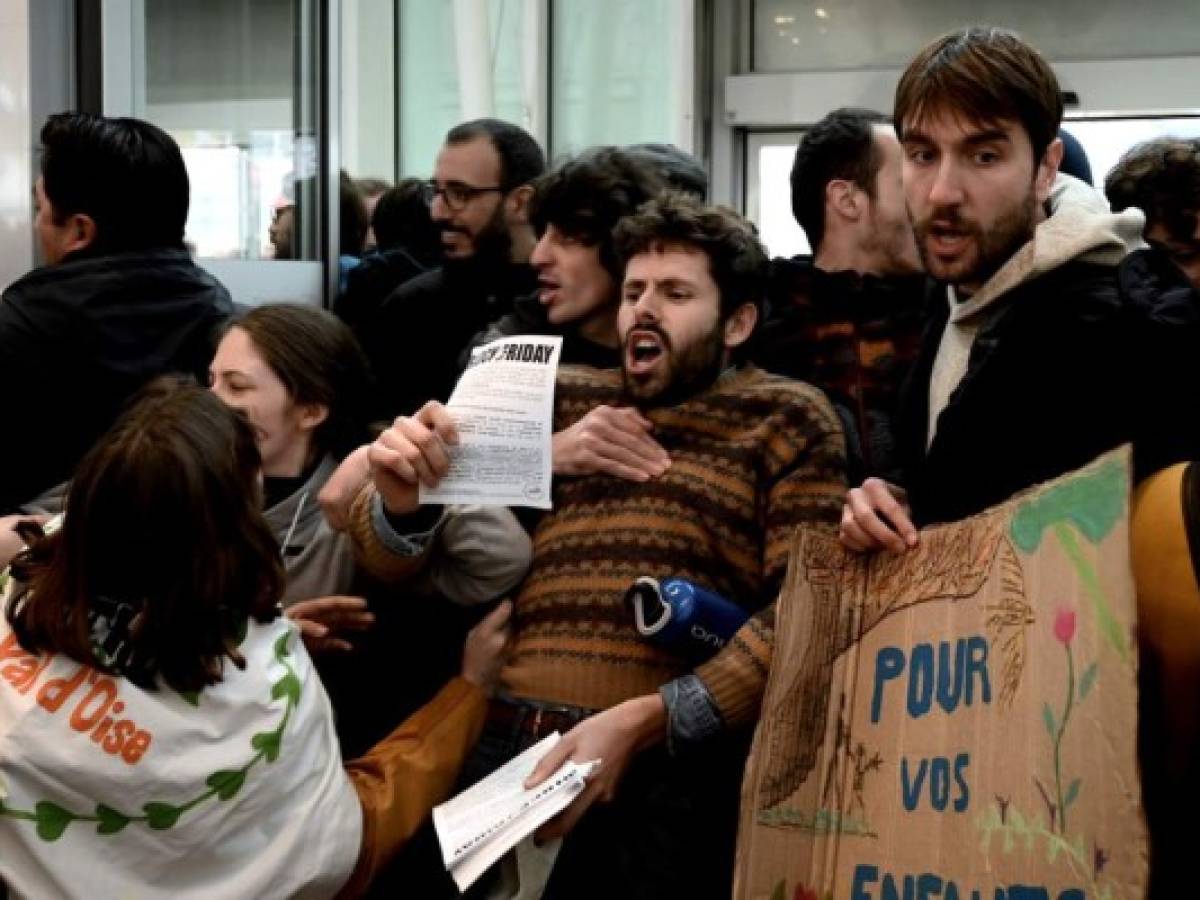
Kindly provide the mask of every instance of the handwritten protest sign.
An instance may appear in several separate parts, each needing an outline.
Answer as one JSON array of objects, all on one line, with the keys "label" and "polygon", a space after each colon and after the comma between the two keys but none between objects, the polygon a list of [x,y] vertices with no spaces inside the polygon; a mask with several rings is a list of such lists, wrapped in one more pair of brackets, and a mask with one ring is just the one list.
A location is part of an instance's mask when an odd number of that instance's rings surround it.
[{"label": "handwritten protest sign", "polygon": [[860,556],[844,551],[833,537],[806,531],[797,538],[779,606],[774,664],[743,787],[735,896],[743,900],[1065,900],[1141,898],[1147,879],[1147,851],[1136,762],[1136,647],[1132,636],[1135,604],[1128,549],[1128,455],[1119,450],[1078,471],[971,519],[922,531],[919,547],[909,553]]}]

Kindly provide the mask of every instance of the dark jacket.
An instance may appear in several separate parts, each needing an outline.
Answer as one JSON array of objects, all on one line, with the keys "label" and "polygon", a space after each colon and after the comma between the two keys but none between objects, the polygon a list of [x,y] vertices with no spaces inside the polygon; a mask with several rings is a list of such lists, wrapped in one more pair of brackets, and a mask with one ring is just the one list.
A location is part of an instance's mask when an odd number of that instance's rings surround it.
[{"label": "dark jacket", "polygon": [[490,322],[511,310],[515,297],[532,291],[537,284],[534,269],[524,264],[488,265],[474,261],[444,266],[415,277],[399,287],[387,298],[369,327],[360,328],[357,334],[374,372],[379,388],[378,416],[389,419],[397,415],[409,415],[431,399],[446,401],[459,376],[458,357],[471,338]]},{"label": "dark jacket", "polygon": [[132,394],[154,377],[167,372],[191,373],[203,382],[211,358],[216,327],[233,312],[229,293],[215,278],[194,264],[184,249],[163,250],[74,259],[33,270],[10,286],[0,299],[0,384],[4,384],[4,422],[13,432],[6,444],[4,464],[0,469],[0,511],[6,512],[68,478],[81,457],[113,422]]},{"label": "dark jacket", "polygon": [[917,354],[922,333],[925,283],[923,276],[885,279],[851,272],[828,273],[814,266],[811,256],[772,261],[768,286],[768,313],[749,350],[749,359],[761,368],[811,384],[825,392],[842,421],[846,433],[849,483],[857,486],[868,475],[895,481],[899,476],[895,442],[895,420],[901,386]]},{"label": "dark jacket", "polygon": [[[903,392],[899,428],[903,480],[917,525],[956,520],[979,512],[1023,490],[1073,470],[1134,436],[1133,394],[1138,342],[1131,330],[1131,317],[1118,292],[1117,266],[1140,241],[1144,218],[1138,209],[1112,214],[1103,195],[1076,179],[1059,174],[1049,194],[1048,217],[1037,225],[1033,238],[1015,251],[969,298],[956,297],[953,313],[945,284],[930,285],[927,326],[912,377]],[[931,420],[931,393],[942,410]]]},{"label": "dark jacket", "polygon": [[524,334],[558,336],[563,338],[559,365],[583,365],[598,369],[615,368],[621,365],[621,348],[606,347],[581,336],[576,329],[570,327],[564,328],[551,324],[548,320],[545,309],[534,293],[516,298],[512,310],[491,323],[472,338],[459,356],[459,370],[465,370],[472,349],[497,339]]},{"label": "dark jacket", "polygon": [[945,285],[930,286],[929,317],[920,354],[904,393],[900,423],[901,456],[914,519],[920,525],[963,518],[1002,501],[1020,491],[1084,465],[1103,452],[1132,439],[1131,380],[1133,358],[1129,336],[1130,318],[1120,299],[1113,266],[1073,261],[1020,285],[987,310],[969,354],[968,368],[938,419],[935,437],[926,451],[930,383],[934,362],[949,315]]},{"label": "dark jacket", "polygon": [[1146,248],[1131,253],[1117,270],[1121,293],[1136,319],[1140,351],[1135,375],[1138,387],[1138,440],[1135,457],[1139,475],[1146,475],[1175,463],[1200,459],[1200,294],[1162,251]]},{"label": "dark jacket", "polygon": [[334,312],[348,325],[357,332],[370,325],[379,308],[393,291],[409,280],[433,268],[423,263],[403,248],[396,248],[367,254],[346,274],[347,286],[334,302]]}]

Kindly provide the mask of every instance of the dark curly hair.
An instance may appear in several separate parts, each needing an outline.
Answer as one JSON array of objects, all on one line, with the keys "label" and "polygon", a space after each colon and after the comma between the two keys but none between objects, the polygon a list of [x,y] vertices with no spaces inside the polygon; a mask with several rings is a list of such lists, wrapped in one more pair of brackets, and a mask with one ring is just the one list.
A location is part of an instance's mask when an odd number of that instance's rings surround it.
[{"label": "dark curly hair", "polygon": [[623,267],[631,257],[642,253],[678,248],[699,250],[707,256],[711,274],[720,294],[720,314],[722,322],[744,303],[753,303],[761,315],[765,293],[767,257],[753,224],[727,207],[707,206],[694,198],[678,192],[665,192],[641,207],[636,214],[624,218],[617,226],[614,237],[616,251]]},{"label": "dark curly hair", "polygon": [[1126,152],[1106,178],[1105,192],[1113,210],[1117,212],[1135,206],[1145,212],[1148,225],[1161,222],[1173,238],[1183,241],[1191,241],[1195,233],[1200,205],[1200,139],[1164,138],[1141,143]]},{"label": "dark curly hair", "polygon": [[617,223],[666,189],[667,183],[657,169],[636,155],[617,147],[601,147],[590,150],[562,164],[536,181],[530,207],[530,219],[539,236],[551,225],[564,234],[589,246],[598,246],[600,263],[619,281],[622,277],[623,263],[618,259],[613,246],[612,232]]}]

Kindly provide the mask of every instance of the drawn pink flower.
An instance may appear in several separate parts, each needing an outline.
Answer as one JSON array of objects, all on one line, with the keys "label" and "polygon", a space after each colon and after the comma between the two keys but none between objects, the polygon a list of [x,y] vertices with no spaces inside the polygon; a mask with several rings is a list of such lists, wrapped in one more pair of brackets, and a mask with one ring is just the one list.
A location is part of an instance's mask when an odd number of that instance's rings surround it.
[{"label": "drawn pink flower", "polygon": [[1057,612],[1054,623],[1054,633],[1056,638],[1066,646],[1070,643],[1075,633],[1077,613],[1074,609],[1067,607],[1062,607]]}]

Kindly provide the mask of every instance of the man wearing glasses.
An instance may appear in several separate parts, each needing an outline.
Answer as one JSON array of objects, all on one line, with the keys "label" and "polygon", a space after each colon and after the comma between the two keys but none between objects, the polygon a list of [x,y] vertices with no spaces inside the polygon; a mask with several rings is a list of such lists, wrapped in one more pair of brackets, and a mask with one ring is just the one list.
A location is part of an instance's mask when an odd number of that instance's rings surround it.
[{"label": "man wearing glasses", "polygon": [[445,401],[457,377],[457,355],[475,333],[511,309],[514,297],[536,290],[536,275],[527,263],[536,239],[527,214],[532,180],[545,171],[544,155],[534,139],[520,127],[494,119],[477,119],[451,128],[437,157],[433,177],[424,188],[434,224],[440,229],[444,264],[403,284],[386,299],[377,313],[359,324],[355,330],[368,355],[380,387],[380,413],[387,418],[411,413],[432,397]]}]

